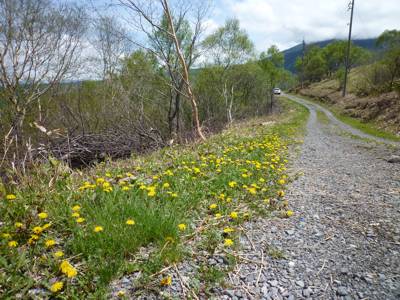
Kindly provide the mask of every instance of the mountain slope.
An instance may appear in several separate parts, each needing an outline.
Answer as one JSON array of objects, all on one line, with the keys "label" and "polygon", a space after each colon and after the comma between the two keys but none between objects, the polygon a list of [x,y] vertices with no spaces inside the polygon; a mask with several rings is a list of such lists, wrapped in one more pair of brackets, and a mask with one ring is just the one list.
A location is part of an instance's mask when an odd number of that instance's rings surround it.
[{"label": "mountain slope", "polygon": [[[281,52],[284,54],[285,61],[284,68],[294,73],[296,72],[295,67],[295,63],[296,59],[302,55],[302,49],[303,47],[301,43],[297,45]],[[375,37],[370,39],[359,39],[353,40],[353,43],[358,46],[365,48],[371,51],[377,51],[378,49],[376,46],[376,41]],[[316,45],[322,48],[337,39],[330,39],[327,40],[316,42],[310,44],[306,44],[306,46],[312,45]]]}]

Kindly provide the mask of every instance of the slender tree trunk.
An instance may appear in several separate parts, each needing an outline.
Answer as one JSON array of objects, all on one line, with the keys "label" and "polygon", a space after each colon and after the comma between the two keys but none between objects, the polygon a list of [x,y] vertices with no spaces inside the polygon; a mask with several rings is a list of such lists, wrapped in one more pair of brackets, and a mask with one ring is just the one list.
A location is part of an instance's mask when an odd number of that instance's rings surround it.
[{"label": "slender tree trunk", "polygon": [[192,116],[194,125],[198,136],[204,141],[206,140],[205,136],[203,135],[202,130],[200,124],[197,104],[196,99],[193,93],[190,83],[189,77],[189,73],[185,59],[180,48],[179,42],[176,33],[172,17],[170,13],[168,2],[167,0],[162,0],[164,4],[164,8],[172,34],[172,36],[175,46],[179,60],[182,66],[183,72],[183,79],[185,83],[187,91],[188,96],[191,103],[192,111]]}]

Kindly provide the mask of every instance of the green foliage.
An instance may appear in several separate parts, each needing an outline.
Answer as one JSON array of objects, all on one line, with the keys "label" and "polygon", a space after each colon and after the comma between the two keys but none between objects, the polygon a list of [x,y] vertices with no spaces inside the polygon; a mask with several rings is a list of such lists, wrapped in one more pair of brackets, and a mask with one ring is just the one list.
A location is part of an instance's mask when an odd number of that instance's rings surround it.
[{"label": "green foliage", "polygon": [[212,63],[218,66],[223,66],[225,69],[233,65],[246,62],[252,55],[254,50],[254,46],[247,33],[247,32],[240,28],[240,24],[238,19],[228,19],[223,26],[218,29],[204,40],[203,45],[205,48],[209,49]]},{"label": "green foliage", "polygon": [[384,54],[382,62],[386,67],[390,74],[390,78],[389,83],[390,89],[393,89],[394,83],[396,78],[400,78],[400,30],[385,30],[379,37],[377,41],[377,45],[384,47]]},{"label": "green foliage", "polygon": [[[322,80],[325,76],[332,77],[333,75],[339,80],[339,87],[341,87],[343,82],[343,72],[346,62],[346,57],[347,41],[335,41],[322,48],[313,45],[306,48],[304,60],[299,57],[296,61],[295,66],[297,70],[303,78],[303,80],[313,82]],[[352,43],[350,49],[349,69],[367,62],[371,56],[370,52],[361,47],[357,46]]]},{"label": "green foliage", "polygon": [[[345,67],[346,61],[347,41],[336,41],[329,44],[323,48],[324,55],[327,62],[327,71],[329,76],[341,68]],[[356,66],[361,64],[366,63],[371,56],[370,52],[361,47],[357,46],[353,43],[351,43],[350,47],[349,68],[352,68]]]},{"label": "green foliage", "polygon": [[258,62],[264,73],[266,77],[266,82],[267,80],[270,92],[272,92],[272,89],[277,86],[278,83],[283,81],[283,76],[287,76],[287,73],[285,73],[283,68],[284,62],[284,56],[275,45],[272,45],[267,51],[260,54],[259,62]]}]

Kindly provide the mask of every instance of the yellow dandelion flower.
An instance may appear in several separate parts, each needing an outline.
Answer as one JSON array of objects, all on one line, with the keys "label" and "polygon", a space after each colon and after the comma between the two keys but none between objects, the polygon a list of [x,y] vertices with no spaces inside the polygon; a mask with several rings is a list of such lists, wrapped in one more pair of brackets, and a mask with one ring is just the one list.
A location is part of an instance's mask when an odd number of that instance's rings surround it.
[{"label": "yellow dandelion flower", "polygon": [[102,226],[95,226],[94,228],[94,232],[102,232],[104,230]]},{"label": "yellow dandelion flower", "polygon": [[77,212],[75,212],[70,215],[75,218],[79,218],[80,216],[81,215]]},{"label": "yellow dandelion flower", "polygon": [[76,221],[77,223],[81,223],[85,222],[85,219],[81,217],[77,218]]},{"label": "yellow dandelion flower", "polygon": [[199,174],[201,171],[199,168],[195,167],[194,166],[193,170],[195,174]]},{"label": "yellow dandelion flower", "polygon": [[294,213],[292,210],[288,210],[287,212],[286,210],[286,215],[287,217],[291,217]]},{"label": "yellow dandelion flower", "polygon": [[58,281],[54,283],[51,286],[50,291],[54,293],[56,293],[60,291],[61,289],[62,291],[63,286],[63,282]]},{"label": "yellow dandelion flower", "polygon": [[21,228],[23,225],[23,223],[19,222],[17,222],[13,225],[17,228]]},{"label": "yellow dandelion flower", "polygon": [[229,203],[233,200],[232,199],[231,197],[227,197],[226,200],[227,203]]},{"label": "yellow dandelion flower", "polygon": [[105,181],[105,179],[100,177],[101,178],[97,178],[96,180],[96,184],[98,185],[102,185]]},{"label": "yellow dandelion flower", "polygon": [[232,219],[237,219],[238,217],[238,213],[236,212],[232,212],[231,211],[230,216]]},{"label": "yellow dandelion flower", "polygon": [[222,217],[222,214],[221,213],[217,213],[214,215],[216,219],[218,219]]},{"label": "yellow dandelion flower", "polygon": [[9,240],[8,245],[9,247],[13,248],[18,246],[18,242],[14,240],[10,241]]},{"label": "yellow dandelion flower", "polygon": [[237,182],[233,181],[231,181],[227,184],[232,188],[233,188],[237,186]]},{"label": "yellow dandelion flower", "polygon": [[57,251],[55,252],[54,252],[53,256],[57,258],[61,258],[63,255],[64,257],[64,255],[63,251]]},{"label": "yellow dandelion flower", "polygon": [[247,178],[248,176],[248,174],[244,173],[241,175],[243,178]]},{"label": "yellow dandelion flower", "polygon": [[285,194],[286,193],[282,190],[279,190],[277,193],[277,194],[279,197],[283,197]]},{"label": "yellow dandelion flower", "polygon": [[74,205],[72,208],[73,211],[76,212],[80,210],[81,208],[81,206],[79,205]]},{"label": "yellow dandelion flower", "polygon": [[8,194],[7,196],[6,194],[6,199],[9,200],[15,200],[16,199],[16,195],[12,194]]},{"label": "yellow dandelion flower", "polygon": [[153,186],[151,186],[147,188],[147,195],[150,197],[154,197],[156,194],[156,188]]},{"label": "yellow dandelion flower", "polygon": [[255,195],[257,193],[256,188],[252,187],[250,188],[248,188],[248,192],[253,195]]},{"label": "yellow dandelion flower", "polygon": [[11,234],[7,233],[3,233],[2,236],[4,239],[7,239],[11,237]]},{"label": "yellow dandelion flower", "polygon": [[170,184],[168,183],[164,183],[163,186],[163,188],[169,188],[170,186]]},{"label": "yellow dandelion flower", "polygon": [[120,297],[124,297],[126,293],[124,290],[121,290],[117,292],[117,296]]},{"label": "yellow dandelion flower", "polygon": [[56,245],[56,241],[52,239],[47,240],[45,241],[45,245],[47,248],[54,247],[52,246]]},{"label": "yellow dandelion flower", "polygon": [[41,219],[45,219],[49,216],[48,215],[46,212],[42,212],[38,214],[38,217]]},{"label": "yellow dandelion flower", "polygon": [[160,282],[161,286],[168,286],[172,284],[172,278],[171,276],[167,276],[163,278],[162,278]]},{"label": "yellow dandelion flower", "polygon": [[32,240],[38,240],[39,238],[39,236],[35,234],[32,234],[31,237]]},{"label": "yellow dandelion flower", "polygon": [[126,222],[127,225],[135,225],[135,221],[132,219],[128,219]]},{"label": "yellow dandelion flower", "polygon": [[212,210],[217,208],[217,204],[214,203],[210,205],[209,208],[210,209]]},{"label": "yellow dandelion flower", "polygon": [[42,228],[44,230],[52,226],[51,225],[50,223],[47,223],[43,225]]},{"label": "yellow dandelion flower", "polygon": [[229,247],[233,245],[234,243],[232,239],[225,239],[224,242],[224,246]]},{"label": "yellow dandelion flower", "polygon": [[185,225],[187,224],[182,223],[180,224],[178,224],[178,229],[181,231],[185,231],[187,226]]},{"label": "yellow dandelion flower", "polygon": [[128,191],[132,189],[128,186],[123,186],[122,189],[122,191]]},{"label": "yellow dandelion flower", "polygon": [[284,179],[280,179],[279,181],[278,179],[278,184],[283,185],[285,184],[285,180]]},{"label": "yellow dandelion flower", "polygon": [[104,192],[109,193],[113,191],[113,189],[114,188],[111,187],[103,189]]},{"label": "yellow dandelion flower", "polygon": [[227,227],[223,229],[223,232],[226,233],[230,233],[236,231],[234,229],[230,227]]},{"label": "yellow dandelion flower", "polygon": [[35,226],[32,230],[35,234],[40,234],[43,230],[43,228],[39,226]]},{"label": "yellow dandelion flower", "polygon": [[67,260],[63,260],[61,264],[60,263],[60,268],[61,272],[68,276],[67,277],[71,278],[76,276],[77,275],[77,271]]}]

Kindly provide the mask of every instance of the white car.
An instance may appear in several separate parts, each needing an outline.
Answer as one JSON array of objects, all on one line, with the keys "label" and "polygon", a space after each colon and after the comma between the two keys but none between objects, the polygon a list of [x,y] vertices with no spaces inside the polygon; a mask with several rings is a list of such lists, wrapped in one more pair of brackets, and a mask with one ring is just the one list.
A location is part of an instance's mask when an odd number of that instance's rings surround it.
[{"label": "white car", "polygon": [[279,88],[275,88],[274,87],[273,92],[275,95],[280,95],[281,94],[281,90]]}]

